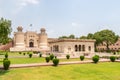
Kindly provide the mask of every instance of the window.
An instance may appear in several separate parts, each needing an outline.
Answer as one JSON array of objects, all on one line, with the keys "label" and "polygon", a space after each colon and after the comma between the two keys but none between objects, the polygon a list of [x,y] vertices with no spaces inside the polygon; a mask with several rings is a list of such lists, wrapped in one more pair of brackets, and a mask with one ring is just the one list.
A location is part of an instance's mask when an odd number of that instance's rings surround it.
[{"label": "window", "polygon": [[85,45],[82,45],[82,51],[85,51]]},{"label": "window", "polygon": [[76,53],[78,50],[77,49],[77,45],[75,45],[75,49]]},{"label": "window", "polygon": [[91,46],[90,47],[89,45],[88,50],[91,51]]},{"label": "window", "polygon": [[79,45],[79,51],[81,51],[81,45]]}]

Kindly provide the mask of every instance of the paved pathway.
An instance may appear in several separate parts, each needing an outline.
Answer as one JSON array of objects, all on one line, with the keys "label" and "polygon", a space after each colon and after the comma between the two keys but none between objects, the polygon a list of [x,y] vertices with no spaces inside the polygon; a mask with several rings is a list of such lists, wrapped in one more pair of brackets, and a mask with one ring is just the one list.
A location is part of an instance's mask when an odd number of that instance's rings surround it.
[{"label": "paved pathway", "polygon": [[[14,64],[10,65],[10,68],[19,68],[32,67],[45,66],[52,66],[53,65],[52,61],[51,63],[38,63],[24,64]],[[76,61],[64,62],[60,62],[59,65],[63,65],[74,64],[81,64],[92,63],[94,61],[90,60],[86,60],[88,61]],[[110,62],[110,60],[108,59],[102,59],[98,62]],[[120,60],[116,60],[116,62],[120,62]],[[0,66],[1,70],[3,67],[4,66]]]}]

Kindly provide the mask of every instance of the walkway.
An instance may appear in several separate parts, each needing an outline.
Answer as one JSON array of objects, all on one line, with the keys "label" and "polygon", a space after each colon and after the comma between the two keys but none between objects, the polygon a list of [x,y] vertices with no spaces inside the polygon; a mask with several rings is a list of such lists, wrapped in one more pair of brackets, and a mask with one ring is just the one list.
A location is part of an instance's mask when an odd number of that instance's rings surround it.
[{"label": "walkway", "polygon": [[[14,64],[10,65],[10,68],[22,68],[29,67],[33,67],[46,66],[52,66],[53,65],[52,61],[51,63],[39,63],[25,64]],[[93,63],[93,61],[91,60],[87,60],[89,61],[76,61],[64,62],[60,62],[59,65],[63,65],[76,64],[80,64]],[[110,62],[110,60],[106,59],[102,59],[98,62]],[[116,60],[116,62],[120,62],[120,60]],[[4,66],[0,66],[0,69],[4,68],[2,67]]]}]

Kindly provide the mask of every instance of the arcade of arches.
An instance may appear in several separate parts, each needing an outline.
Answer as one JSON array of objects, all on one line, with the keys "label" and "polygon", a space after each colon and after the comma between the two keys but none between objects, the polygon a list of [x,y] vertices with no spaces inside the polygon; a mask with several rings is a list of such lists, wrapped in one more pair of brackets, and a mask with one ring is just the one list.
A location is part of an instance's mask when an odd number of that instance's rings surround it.
[{"label": "arcade of arches", "polygon": [[71,40],[68,39],[66,40],[58,40],[51,42],[53,41],[49,42],[49,45],[52,52],[57,53],[73,54],[90,53],[94,53],[94,41],[96,40],[84,40],[86,41],[79,40],[75,40],[69,39]]}]

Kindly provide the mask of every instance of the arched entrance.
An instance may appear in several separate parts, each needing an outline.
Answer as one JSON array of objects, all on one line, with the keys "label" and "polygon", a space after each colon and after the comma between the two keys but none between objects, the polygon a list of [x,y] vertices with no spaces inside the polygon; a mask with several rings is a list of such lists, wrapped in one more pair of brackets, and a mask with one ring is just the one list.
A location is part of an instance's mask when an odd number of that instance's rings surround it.
[{"label": "arched entrance", "polygon": [[34,41],[35,40],[31,39],[29,41],[29,47],[34,47]]},{"label": "arched entrance", "polygon": [[34,47],[34,43],[33,42],[29,42],[29,47]]}]

